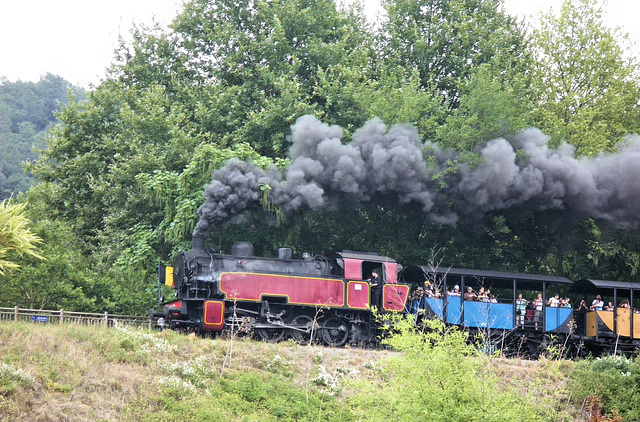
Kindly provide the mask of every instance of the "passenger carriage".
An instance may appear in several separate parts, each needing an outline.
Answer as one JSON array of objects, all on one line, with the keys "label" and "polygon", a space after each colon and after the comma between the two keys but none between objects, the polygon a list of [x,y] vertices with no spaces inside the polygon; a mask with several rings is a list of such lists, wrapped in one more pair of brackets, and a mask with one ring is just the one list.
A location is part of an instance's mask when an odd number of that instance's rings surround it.
[{"label": "passenger carriage", "polygon": [[[605,305],[602,310],[592,309],[580,311],[576,311],[576,334],[585,343],[587,348],[601,353],[620,352],[631,352],[640,348],[640,283],[635,283],[603,280],[583,279],[574,283],[567,293],[576,298],[577,303],[583,299],[590,308],[595,297],[600,295]],[[609,302],[613,305],[611,309],[606,306]]]},{"label": "passenger carriage", "polygon": [[[457,325],[474,332],[481,332],[508,345],[525,337],[528,348],[536,354],[545,346],[550,334],[565,338],[573,331],[573,312],[571,308],[547,306],[548,298],[557,293],[564,295],[573,282],[563,277],[465,269],[423,266],[409,266],[400,274],[400,281],[412,285],[412,290],[423,286],[426,280],[435,291],[440,293],[440,297],[427,297],[422,302],[421,315],[439,317],[448,324]],[[543,302],[542,311],[537,312],[529,307],[524,315],[517,313],[516,300],[520,292],[530,303],[541,293]],[[464,294],[470,286],[476,294],[481,288],[489,289],[494,297],[484,301],[474,300],[465,300]],[[460,296],[451,293],[455,286],[459,286]]]}]

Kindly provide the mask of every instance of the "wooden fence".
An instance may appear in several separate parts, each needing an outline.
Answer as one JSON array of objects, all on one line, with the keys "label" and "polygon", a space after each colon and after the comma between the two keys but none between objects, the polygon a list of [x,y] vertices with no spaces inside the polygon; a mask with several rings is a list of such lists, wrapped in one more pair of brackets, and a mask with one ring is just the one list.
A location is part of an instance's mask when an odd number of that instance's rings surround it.
[{"label": "wooden fence", "polygon": [[41,310],[21,308],[17,307],[9,308],[0,307],[0,321],[22,321],[43,324],[62,324],[60,323],[87,325],[93,326],[100,325],[107,327],[119,326],[124,325],[152,329],[155,323],[150,317],[143,317],[109,314],[108,312],[102,313],[88,313],[64,311],[63,309],[57,310]]}]

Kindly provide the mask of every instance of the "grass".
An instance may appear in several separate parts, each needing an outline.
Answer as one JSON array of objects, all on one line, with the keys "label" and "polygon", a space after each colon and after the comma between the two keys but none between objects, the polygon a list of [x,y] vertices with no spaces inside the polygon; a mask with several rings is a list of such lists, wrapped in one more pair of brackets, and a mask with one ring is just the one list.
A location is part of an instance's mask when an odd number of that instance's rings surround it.
[{"label": "grass", "polygon": [[[389,358],[401,355],[387,350],[333,349],[316,346],[300,346],[292,342],[270,344],[244,339],[209,339],[167,331],[160,333],[145,330],[63,325],[41,325],[5,321],[1,327],[2,351],[2,372],[0,414],[3,421],[146,421],[169,420],[202,421],[222,419],[233,421],[344,421],[378,420],[372,410],[352,407],[360,399],[362,383],[384,387],[390,375],[384,368]],[[570,407],[566,402],[564,369],[555,363],[492,359],[488,362],[477,361],[500,379],[499,388],[520,394],[530,400],[532,386],[539,386],[539,405],[549,407],[549,416],[558,409]],[[578,419],[584,417],[579,408],[571,408],[568,413]]]},{"label": "grass", "polygon": [[140,421],[179,417],[185,420],[210,420],[217,416],[239,421],[286,420],[285,414],[291,415],[290,420],[315,419],[324,413],[321,420],[333,419],[338,399],[312,381],[320,375],[320,362],[329,373],[363,365],[390,353],[370,350],[353,353],[347,349],[327,349],[315,346],[301,347],[290,341],[274,345],[243,339],[234,340],[233,354],[229,357],[229,340],[207,339],[167,331],[160,333],[127,328],[119,329],[65,325],[42,326],[28,323],[4,322],[1,327],[2,349],[2,375],[0,412],[3,421],[56,420],[75,421]]}]

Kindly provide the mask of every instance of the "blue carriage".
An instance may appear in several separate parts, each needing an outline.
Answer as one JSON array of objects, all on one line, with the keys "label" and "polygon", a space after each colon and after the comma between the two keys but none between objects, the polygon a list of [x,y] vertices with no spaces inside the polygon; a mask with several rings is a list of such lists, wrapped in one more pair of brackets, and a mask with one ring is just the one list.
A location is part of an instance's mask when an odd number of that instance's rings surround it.
[{"label": "blue carriage", "polygon": [[[404,269],[400,276],[401,281],[412,285],[412,293],[407,312],[426,317],[437,317],[449,324],[460,326],[470,330],[492,332],[505,338],[525,336],[532,350],[536,350],[545,338],[545,334],[552,333],[565,337],[571,334],[575,327],[573,320],[573,310],[570,304],[564,304],[554,298],[563,296],[572,283],[569,279],[563,277],[453,268],[422,266],[411,266]],[[518,306],[521,300],[527,305]]]}]

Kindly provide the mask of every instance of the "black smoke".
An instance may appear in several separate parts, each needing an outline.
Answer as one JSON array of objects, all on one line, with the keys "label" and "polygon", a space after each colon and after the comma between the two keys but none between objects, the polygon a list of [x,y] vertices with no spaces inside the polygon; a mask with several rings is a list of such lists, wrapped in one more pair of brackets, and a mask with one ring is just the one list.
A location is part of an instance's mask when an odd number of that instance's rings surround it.
[{"label": "black smoke", "polygon": [[[483,213],[524,205],[536,210],[561,210],[576,216],[605,220],[618,227],[640,228],[640,136],[629,136],[616,153],[599,155],[593,158],[576,158],[572,147],[566,145],[554,150],[548,147],[549,138],[537,129],[527,129],[510,140],[498,139],[489,142],[479,153],[481,163],[469,163],[453,152],[440,150],[436,145],[422,143],[416,129],[409,125],[396,125],[388,129],[380,119],[373,119],[354,133],[352,143],[342,143],[343,132],[339,127],[324,124],[312,116],[302,116],[292,127],[291,163],[284,173],[273,169],[265,171],[249,163],[233,159],[215,173],[212,181],[205,189],[206,202],[198,209],[199,221],[193,234],[206,235],[212,226],[239,214],[260,202],[267,192],[271,204],[280,207],[286,214],[297,210],[339,206],[344,201],[359,203],[369,201],[378,194],[391,195],[400,203],[417,203],[434,222],[453,225],[462,216],[469,213]],[[450,168],[452,161],[456,167]]]}]

